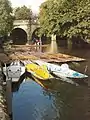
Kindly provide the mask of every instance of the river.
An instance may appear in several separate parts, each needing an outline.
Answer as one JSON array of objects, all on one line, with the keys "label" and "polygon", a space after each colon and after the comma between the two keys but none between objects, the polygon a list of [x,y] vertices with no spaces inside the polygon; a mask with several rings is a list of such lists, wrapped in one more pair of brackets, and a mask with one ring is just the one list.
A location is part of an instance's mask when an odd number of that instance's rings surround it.
[{"label": "river", "polygon": [[90,49],[85,50],[83,49],[78,49],[70,51],[69,51],[66,49],[61,48],[60,47],[59,52],[64,53],[66,53],[80,57],[82,57],[86,59],[86,61],[84,62],[75,62],[69,63],[69,64],[71,68],[80,72],[85,73],[89,76],[88,79],[88,84],[82,84],[82,80],[78,86],[77,86],[74,84],[67,83],[60,80],[61,79],[56,80],[56,79],[50,82],[43,83],[45,87],[46,88],[44,88],[31,79],[29,78],[25,81],[20,84],[19,88],[15,91],[13,91],[12,107],[13,111],[13,120],[86,120],[90,119],[90,91],[89,87],[90,73]]}]

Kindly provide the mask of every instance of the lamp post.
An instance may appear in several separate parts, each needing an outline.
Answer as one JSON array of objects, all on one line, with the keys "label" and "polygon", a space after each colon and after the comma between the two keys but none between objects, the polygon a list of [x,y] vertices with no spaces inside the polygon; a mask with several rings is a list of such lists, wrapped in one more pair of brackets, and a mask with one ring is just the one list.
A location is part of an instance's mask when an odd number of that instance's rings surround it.
[{"label": "lamp post", "polygon": [[28,35],[29,33],[28,40],[28,44],[30,44],[31,36],[31,31],[32,19],[32,13],[30,8],[29,20],[29,31]]}]

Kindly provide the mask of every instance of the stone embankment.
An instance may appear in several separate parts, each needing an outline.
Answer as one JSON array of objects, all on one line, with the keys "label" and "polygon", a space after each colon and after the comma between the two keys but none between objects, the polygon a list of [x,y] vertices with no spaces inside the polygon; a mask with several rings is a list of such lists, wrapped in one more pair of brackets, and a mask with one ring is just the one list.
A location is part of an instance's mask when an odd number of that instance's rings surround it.
[{"label": "stone embankment", "polygon": [[6,87],[7,86],[3,85],[3,80],[2,67],[1,63],[3,63],[1,62],[5,63],[9,62],[9,57],[5,54],[4,53],[4,52],[1,48],[0,51],[0,120],[11,120],[12,119],[10,115],[8,113],[8,108],[6,98]]},{"label": "stone embankment", "polygon": [[3,85],[3,76],[1,70],[0,73],[0,120],[10,120],[10,118],[7,111],[6,98],[5,93],[5,89]]}]

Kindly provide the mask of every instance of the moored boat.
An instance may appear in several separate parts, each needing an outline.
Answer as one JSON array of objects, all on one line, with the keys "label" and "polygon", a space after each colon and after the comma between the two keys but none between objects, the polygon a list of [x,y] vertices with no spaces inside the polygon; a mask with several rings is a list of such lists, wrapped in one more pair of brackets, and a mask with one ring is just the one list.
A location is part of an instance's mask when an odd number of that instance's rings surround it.
[{"label": "moored boat", "polygon": [[18,82],[20,78],[25,72],[25,68],[24,64],[19,61],[14,61],[13,63],[12,61],[8,67],[5,63],[3,69],[3,71],[4,75],[9,78],[12,78],[12,82]]},{"label": "moored boat", "polygon": [[61,66],[49,63],[39,60],[37,60],[33,61],[39,65],[46,65],[49,71],[59,77],[64,78],[72,78],[76,79],[87,78],[88,76],[79,72],[73,70],[69,68],[68,64],[66,64],[66,63],[61,65]]},{"label": "moored boat", "polygon": [[27,70],[25,71],[31,74],[33,78],[35,77],[40,80],[48,80],[54,78],[49,72],[47,69],[47,67],[43,65],[41,66],[38,65],[34,63],[29,63],[31,64],[26,64],[25,69]]}]

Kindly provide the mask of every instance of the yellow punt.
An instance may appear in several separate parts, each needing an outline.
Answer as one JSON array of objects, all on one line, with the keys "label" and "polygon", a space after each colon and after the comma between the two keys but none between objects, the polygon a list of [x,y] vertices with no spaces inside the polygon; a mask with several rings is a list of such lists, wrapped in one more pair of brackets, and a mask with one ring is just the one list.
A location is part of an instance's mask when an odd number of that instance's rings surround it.
[{"label": "yellow punt", "polygon": [[28,64],[27,63],[25,67],[28,73],[29,71],[32,75],[33,76],[41,80],[47,80],[52,78],[54,77],[50,74],[49,73],[46,66],[44,65],[40,66],[36,64],[32,63]]}]

